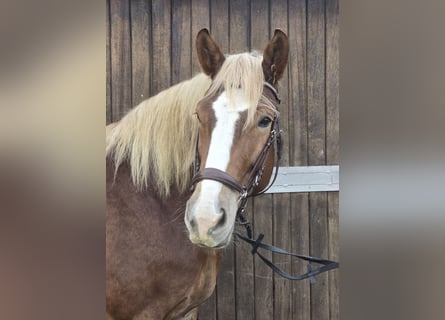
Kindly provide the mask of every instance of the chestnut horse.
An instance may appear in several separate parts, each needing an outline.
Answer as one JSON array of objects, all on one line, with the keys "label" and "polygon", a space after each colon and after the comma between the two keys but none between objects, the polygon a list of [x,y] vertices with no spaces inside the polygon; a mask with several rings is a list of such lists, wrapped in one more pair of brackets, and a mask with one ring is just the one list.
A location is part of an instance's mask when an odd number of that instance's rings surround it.
[{"label": "chestnut horse", "polygon": [[[288,38],[283,32],[276,30],[273,37],[266,47],[263,54],[247,53],[225,56],[204,28],[197,34],[196,43],[198,57],[203,73],[172,87],[141,103],[120,120],[107,126],[106,140],[107,194],[106,257],[106,308],[108,319],[197,319],[198,308],[213,292],[223,250],[231,241],[238,207],[243,192],[256,193],[264,189],[269,182],[274,164],[274,147],[265,149],[278,116],[277,82],[282,76],[288,59]],[[247,186],[254,172],[256,183],[252,190],[243,190],[236,186]],[[257,158],[264,158],[259,169]]]}]

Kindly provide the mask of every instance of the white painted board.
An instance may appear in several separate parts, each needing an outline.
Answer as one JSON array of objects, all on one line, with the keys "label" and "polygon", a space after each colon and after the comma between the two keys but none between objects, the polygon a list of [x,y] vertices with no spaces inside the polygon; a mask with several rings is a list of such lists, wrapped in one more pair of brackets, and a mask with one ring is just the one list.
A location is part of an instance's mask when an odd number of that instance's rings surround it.
[{"label": "white painted board", "polygon": [[278,174],[276,181],[266,193],[277,193],[300,192],[334,191],[339,191],[339,168],[338,164],[333,166],[309,166],[287,167],[279,167]]}]

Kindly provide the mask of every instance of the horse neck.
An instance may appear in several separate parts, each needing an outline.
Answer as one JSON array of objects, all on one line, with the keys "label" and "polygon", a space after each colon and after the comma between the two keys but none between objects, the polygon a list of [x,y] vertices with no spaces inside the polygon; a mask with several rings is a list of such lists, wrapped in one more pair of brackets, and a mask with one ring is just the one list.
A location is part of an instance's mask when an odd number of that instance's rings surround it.
[{"label": "horse neck", "polygon": [[131,168],[128,161],[124,161],[119,167],[117,171],[115,171],[115,165],[113,160],[107,157],[106,162],[106,183],[107,197],[116,197],[116,193],[120,195],[119,199],[125,199],[125,201],[130,201],[134,200],[142,202],[140,203],[154,201],[165,209],[164,211],[166,215],[175,214],[179,214],[183,215],[185,211],[185,204],[190,195],[190,191],[182,193],[177,190],[177,188],[173,187],[168,197],[163,197],[159,195],[154,185],[148,184],[147,187],[142,190],[138,189],[134,184],[131,175]]}]

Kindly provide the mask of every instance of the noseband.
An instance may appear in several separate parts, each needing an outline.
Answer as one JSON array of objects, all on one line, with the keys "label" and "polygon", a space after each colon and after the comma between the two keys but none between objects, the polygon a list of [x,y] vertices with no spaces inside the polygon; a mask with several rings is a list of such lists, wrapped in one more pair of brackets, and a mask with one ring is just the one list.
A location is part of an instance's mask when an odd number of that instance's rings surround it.
[{"label": "noseband", "polygon": [[[278,172],[279,162],[281,155],[282,146],[281,139],[281,131],[279,128],[279,113],[277,109],[272,121],[270,133],[267,141],[251,169],[249,177],[246,184],[242,184],[229,174],[219,169],[213,168],[205,168],[200,171],[200,161],[198,149],[198,137],[196,145],[195,160],[193,177],[191,181],[192,189],[193,191],[195,184],[203,180],[211,180],[219,182],[240,193],[240,206],[238,212],[241,208],[244,209],[247,198],[252,196],[256,196],[264,193],[268,190],[275,180]],[[272,182],[263,190],[257,193],[253,194],[254,189],[258,186],[262,178],[264,172],[266,161],[270,148],[275,142],[276,144],[276,153],[275,174]],[[264,86],[268,87],[273,93],[279,105],[281,101],[277,91],[273,86],[266,82],[265,81]]]},{"label": "noseband", "polygon": [[[196,144],[195,163],[193,169],[193,177],[191,183],[193,191],[195,184],[203,180],[213,180],[219,182],[240,193],[238,208],[236,216],[239,223],[245,226],[247,234],[247,238],[236,232],[237,236],[248,243],[252,246],[251,254],[257,254],[272,270],[288,280],[301,280],[309,278],[312,283],[316,282],[314,276],[319,274],[340,267],[338,263],[330,260],[303,255],[291,253],[279,248],[266,244],[262,242],[264,235],[260,234],[256,241],[253,237],[252,226],[247,220],[245,210],[247,203],[247,199],[252,196],[256,196],[265,193],[273,184],[277,177],[282,148],[281,134],[282,132],[279,127],[279,113],[277,109],[274,118],[272,122],[268,140],[260,153],[253,166],[246,184],[242,184],[229,174],[221,170],[214,168],[205,168],[199,172],[200,162],[198,150],[199,135]],[[257,249],[264,249],[278,254],[290,256],[304,260],[308,262],[306,273],[301,275],[292,275],[288,274],[279,268],[270,260],[260,253]],[[258,186],[262,178],[264,172],[267,156],[271,146],[276,143],[276,151],[275,174],[270,184],[263,190],[257,193],[253,193],[254,189]],[[273,93],[279,105],[281,101],[277,91],[273,86],[265,81],[264,86],[268,87]],[[311,262],[322,265],[320,267],[313,269]]]}]

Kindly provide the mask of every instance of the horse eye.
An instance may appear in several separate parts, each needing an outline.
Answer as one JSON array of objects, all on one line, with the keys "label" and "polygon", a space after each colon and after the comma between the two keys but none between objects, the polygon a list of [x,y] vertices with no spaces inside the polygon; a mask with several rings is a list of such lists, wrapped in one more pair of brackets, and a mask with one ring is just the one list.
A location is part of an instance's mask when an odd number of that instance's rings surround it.
[{"label": "horse eye", "polygon": [[196,111],[194,114],[199,122],[201,122],[201,118],[200,120],[199,115]]},{"label": "horse eye", "polygon": [[261,127],[265,128],[266,127],[270,124],[272,120],[268,117],[266,116],[264,117],[259,121],[258,126]]}]

